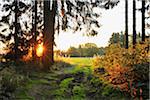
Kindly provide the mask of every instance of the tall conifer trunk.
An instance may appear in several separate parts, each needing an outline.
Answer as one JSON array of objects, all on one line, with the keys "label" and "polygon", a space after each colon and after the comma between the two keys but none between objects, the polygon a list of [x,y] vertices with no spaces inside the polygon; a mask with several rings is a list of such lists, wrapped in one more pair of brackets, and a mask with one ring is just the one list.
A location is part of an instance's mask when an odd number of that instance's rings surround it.
[{"label": "tall conifer trunk", "polygon": [[142,0],[142,41],[145,41],[145,0]]},{"label": "tall conifer trunk", "polygon": [[125,0],[125,40],[126,40],[125,44],[125,48],[128,49],[128,0]]},{"label": "tall conifer trunk", "polygon": [[19,59],[18,58],[19,53],[17,52],[19,52],[18,47],[18,41],[19,43],[18,36],[18,13],[19,15],[18,10],[18,0],[15,0],[15,20],[14,25],[15,29],[14,36],[14,50],[15,56],[15,60]]},{"label": "tall conifer trunk", "polygon": [[[50,0],[44,0],[44,48],[43,59],[43,63],[45,68],[50,68],[48,67],[54,63],[54,56],[53,58],[54,54],[53,48],[54,42],[54,34],[55,32],[54,27],[55,23],[56,7],[56,0],[48,1]],[[52,3],[52,7],[50,7],[50,3]]]},{"label": "tall conifer trunk", "polygon": [[133,48],[135,48],[136,42],[136,0],[133,0]]},{"label": "tall conifer trunk", "polygon": [[32,9],[34,9],[32,13],[34,13],[32,15],[32,19],[33,23],[32,21],[32,26],[33,30],[32,28],[33,38],[33,48],[32,52],[33,60],[36,60],[36,48],[37,40],[36,42],[37,34],[37,0],[35,0],[34,3],[34,8]]}]

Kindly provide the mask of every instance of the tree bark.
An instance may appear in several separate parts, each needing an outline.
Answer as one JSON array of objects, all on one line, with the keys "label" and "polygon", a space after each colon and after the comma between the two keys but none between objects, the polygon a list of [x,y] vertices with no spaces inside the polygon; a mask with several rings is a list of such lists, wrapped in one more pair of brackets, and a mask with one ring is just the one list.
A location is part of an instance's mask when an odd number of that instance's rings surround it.
[{"label": "tree bark", "polygon": [[[55,22],[56,6],[56,0],[52,0],[51,2],[48,0],[44,0],[44,38],[43,43],[44,41],[44,47],[43,60],[43,64],[45,68],[49,68],[51,64],[52,65],[54,62],[54,56],[53,58],[54,53],[53,49],[54,41],[54,35],[55,31],[54,28]],[[50,3],[52,3],[52,7],[50,7]]]},{"label": "tree bark", "polygon": [[144,43],[145,39],[145,0],[142,0],[142,40]]},{"label": "tree bark", "polygon": [[17,60],[19,55],[18,50],[18,44],[19,40],[18,39],[18,0],[15,0],[15,20],[14,25],[15,29],[14,36],[14,50],[15,56],[15,60]]},{"label": "tree bark", "polygon": [[37,30],[37,0],[35,0],[34,3],[34,12],[31,12],[35,14],[32,14],[32,20],[33,20],[32,24],[33,32],[32,30],[33,36],[33,47],[32,54],[34,62],[36,59],[36,48],[37,40],[36,42],[37,36],[37,32],[36,34]]},{"label": "tree bark", "polygon": [[133,48],[135,48],[136,42],[136,0],[133,0]]},{"label": "tree bark", "polygon": [[125,44],[125,48],[128,49],[128,0],[125,0],[125,37],[126,43]]}]

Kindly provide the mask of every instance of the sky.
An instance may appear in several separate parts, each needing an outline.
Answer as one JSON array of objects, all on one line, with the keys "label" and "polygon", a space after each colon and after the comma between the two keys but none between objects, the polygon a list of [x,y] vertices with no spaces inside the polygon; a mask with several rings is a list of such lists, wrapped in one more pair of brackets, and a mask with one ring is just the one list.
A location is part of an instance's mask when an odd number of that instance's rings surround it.
[{"label": "sky", "polygon": [[[75,46],[76,47],[80,44],[89,43],[93,43],[97,44],[98,47],[104,47],[108,45],[109,38],[110,38],[113,32],[119,32],[123,31],[124,33],[125,27],[125,0],[120,0],[120,3],[112,9],[111,10],[107,10],[99,8],[96,10],[94,11],[101,13],[101,16],[98,20],[102,26],[98,29],[98,35],[94,37],[90,37],[84,36],[79,32],[74,33],[70,30],[69,30],[65,32],[60,32],[58,36],[57,32],[55,35],[55,42],[56,44],[55,49],[66,50],[71,46]],[[129,8],[129,34],[133,33],[132,32],[132,0],[128,0]],[[137,32],[141,32],[141,14],[138,10],[136,15],[137,21]],[[137,8],[141,8],[141,2],[137,2]],[[0,41],[0,54],[2,50],[2,45]],[[149,31],[150,33],[150,30],[147,30],[146,33]]]},{"label": "sky", "polygon": [[[99,18],[99,21],[102,26],[99,28],[98,35],[94,37],[90,37],[84,36],[78,32],[77,33],[73,33],[70,31],[63,33],[65,32],[61,32],[58,36],[56,33],[55,37],[55,41],[57,46],[56,49],[66,50],[71,46],[75,46],[76,48],[79,44],[90,43],[88,42],[97,44],[98,47],[104,47],[108,45],[109,38],[110,38],[113,32],[119,32],[123,31],[124,33],[125,27],[125,0],[120,0],[120,2],[117,6],[110,10],[105,10],[100,8],[97,10],[101,12],[99,13],[102,13],[101,18]],[[132,0],[128,0],[129,8],[128,7],[129,12],[129,16],[128,14],[129,20],[129,34],[133,33],[132,32]],[[137,11],[136,18],[137,16],[137,32],[141,32],[141,13]],[[141,8],[141,2],[139,2],[136,7],[139,8]],[[148,31],[150,31],[149,29]]]}]

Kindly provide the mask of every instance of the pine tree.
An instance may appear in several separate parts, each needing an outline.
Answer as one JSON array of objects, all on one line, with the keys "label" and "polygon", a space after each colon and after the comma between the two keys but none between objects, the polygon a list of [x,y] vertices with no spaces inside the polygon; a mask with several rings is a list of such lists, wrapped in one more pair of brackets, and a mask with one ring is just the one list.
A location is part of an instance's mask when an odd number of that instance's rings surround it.
[{"label": "pine tree", "polygon": [[15,56],[15,60],[19,59],[18,58],[18,54],[19,56],[18,52],[19,54],[18,45],[19,41],[18,36],[18,29],[19,31],[18,27],[19,29],[18,16],[19,12],[18,11],[18,0],[15,0],[15,11],[14,9],[15,16],[15,20],[14,25],[15,29],[14,36],[14,46]]},{"label": "pine tree", "polygon": [[[56,12],[57,2],[55,1],[50,1],[52,2],[45,0],[44,3],[44,32],[43,36],[44,34],[44,39],[43,39],[45,49],[44,47],[43,62],[43,63],[46,68],[47,65],[47,68],[52,64],[54,63],[54,59],[53,56],[54,54],[53,49],[54,41],[54,37],[55,29],[54,31],[55,26],[54,28],[55,22],[55,18]],[[52,7],[51,8],[50,3],[52,3]]]},{"label": "pine tree", "polygon": [[125,0],[125,37],[126,41],[125,48],[128,49],[128,0]]},{"label": "pine tree", "polygon": [[34,0],[34,5],[32,15],[32,29],[33,39],[33,43],[32,52],[33,60],[36,60],[36,51],[37,37],[37,0]]},{"label": "pine tree", "polygon": [[142,14],[142,41],[145,41],[145,0],[142,0],[142,12],[141,10]]},{"label": "pine tree", "polygon": [[135,48],[136,42],[136,0],[133,0],[133,48]]},{"label": "pine tree", "polygon": [[[5,24],[9,26],[8,28],[3,29],[1,33],[0,34],[1,40],[3,43],[7,45],[6,48],[9,52],[5,56],[7,59],[16,60],[23,57],[22,56],[28,53],[28,51],[30,43],[30,36],[26,30],[30,29],[29,28],[26,21],[22,21],[22,24],[21,23],[20,24],[21,20],[18,20],[22,18],[22,14],[25,14],[29,7],[29,5],[27,5],[23,2],[21,1],[16,0],[12,1],[5,1],[3,5],[2,6],[2,12],[5,12],[6,14],[2,16],[2,20],[1,18],[0,23],[5,25]],[[8,29],[9,33],[6,33]],[[24,30],[22,27],[22,26],[25,28]],[[10,41],[15,40],[12,42]],[[4,25],[0,26],[3,27],[3,26]]]}]

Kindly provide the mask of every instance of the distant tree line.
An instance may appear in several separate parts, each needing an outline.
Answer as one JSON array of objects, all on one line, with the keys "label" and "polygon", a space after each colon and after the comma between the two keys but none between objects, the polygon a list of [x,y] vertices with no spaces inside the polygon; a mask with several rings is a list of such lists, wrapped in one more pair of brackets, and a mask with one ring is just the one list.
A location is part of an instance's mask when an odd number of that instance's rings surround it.
[{"label": "distant tree line", "polygon": [[71,47],[65,52],[58,50],[59,51],[55,51],[56,55],[67,57],[93,57],[95,55],[104,55],[105,53],[105,48],[101,47],[100,48],[94,43],[88,43],[80,45],[77,47]]}]

